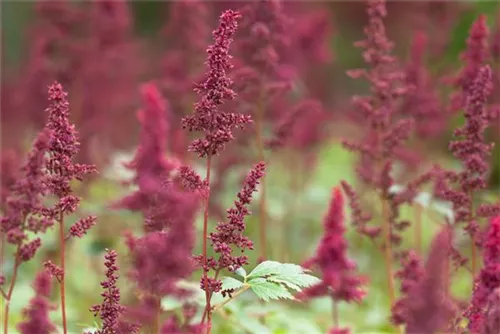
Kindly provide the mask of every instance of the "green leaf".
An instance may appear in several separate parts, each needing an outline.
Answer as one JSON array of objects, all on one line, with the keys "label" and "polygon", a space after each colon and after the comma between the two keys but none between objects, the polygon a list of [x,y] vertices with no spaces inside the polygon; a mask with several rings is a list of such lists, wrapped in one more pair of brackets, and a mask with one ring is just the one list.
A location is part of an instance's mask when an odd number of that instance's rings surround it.
[{"label": "green leaf", "polygon": [[265,261],[256,266],[252,271],[247,277],[248,279],[256,277],[260,277],[270,275],[277,274],[280,272],[280,268],[282,265],[281,263],[274,261]]},{"label": "green leaf", "polygon": [[311,275],[307,274],[307,270],[298,265],[285,263],[284,264],[274,261],[265,261],[258,265],[247,277],[247,282],[255,293],[262,299],[267,301],[271,299],[294,299],[288,289],[294,290],[299,293],[302,289],[302,288],[311,286],[319,282],[319,279]]},{"label": "green leaf", "polygon": [[289,299],[293,300],[294,298],[292,294],[287,290],[288,289],[279,283],[271,282],[263,278],[256,278],[249,282],[249,283],[253,292],[260,298],[267,302],[270,300]]},{"label": "green leaf", "polygon": [[224,277],[222,280],[222,290],[237,289],[241,288],[242,287],[244,283],[234,278],[230,277]]},{"label": "green leaf", "polygon": [[244,278],[246,278],[247,274],[244,268],[242,267],[241,267],[236,270],[235,269],[235,274]]}]

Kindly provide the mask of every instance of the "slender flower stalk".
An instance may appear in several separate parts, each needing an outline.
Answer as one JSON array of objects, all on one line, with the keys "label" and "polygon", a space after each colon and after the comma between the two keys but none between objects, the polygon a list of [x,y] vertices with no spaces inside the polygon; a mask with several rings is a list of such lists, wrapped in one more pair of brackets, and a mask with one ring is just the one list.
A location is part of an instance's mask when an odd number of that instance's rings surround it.
[{"label": "slender flower stalk", "polygon": [[70,183],[74,180],[82,181],[85,175],[97,172],[93,165],[78,164],[73,162],[79,150],[78,136],[74,126],[69,121],[69,104],[67,100],[67,94],[59,83],[56,82],[49,87],[49,100],[52,104],[45,110],[48,114],[48,120],[46,127],[51,133],[48,150],[47,174],[47,178],[46,182],[49,192],[57,197],[57,203],[51,208],[44,210],[43,214],[49,219],[57,221],[59,228],[59,238],[60,264],[61,276],[59,281],[63,330],[64,334],[68,333],[66,314],[65,273],[65,245],[66,241],[65,222],[65,215],[75,212],[79,204],[80,198],[72,195],[72,191]]},{"label": "slender flower stalk", "polygon": [[440,182],[436,190],[438,196],[451,202],[455,215],[454,220],[456,225],[464,225],[465,231],[469,234],[471,243],[471,273],[474,277],[478,270],[478,261],[479,255],[477,250],[479,227],[478,223],[480,217],[491,217],[498,209],[498,205],[485,205],[475,208],[475,202],[474,194],[487,187],[486,178],[488,171],[488,160],[494,143],[485,143],[484,134],[489,122],[488,112],[486,107],[487,99],[491,91],[492,72],[490,67],[486,65],[478,69],[472,84],[468,85],[465,94],[467,101],[464,113],[466,121],[464,125],[453,132],[454,140],[450,142],[449,149],[457,159],[461,161],[464,170],[458,171],[441,171],[443,182]]},{"label": "slender flower stalk", "polygon": [[[117,286],[117,282],[119,277],[118,272],[119,268],[117,264],[117,253],[113,250],[106,250],[105,260],[106,274],[106,280],[101,282],[101,285],[104,291],[100,294],[103,298],[102,303],[91,307],[90,311],[99,316],[103,322],[101,329],[93,333],[95,334],[119,334],[119,322],[121,315],[125,312],[125,307],[120,304],[120,291]],[[129,325],[127,333],[137,333],[139,329],[135,326]]]},{"label": "slender flower stalk", "polygon": [[[229,50],[234,35],[238,26],[238,21],[241,17],[240,13],[228,9],[220,16],[218,28],[213,31],[214,44],[207,49],[208,58],[206,63],[208,70],[202,83],[197,86],[195,90],[200,96],[200,100],[195,105],[194,115],[186,116],[182,121],[183,127],[189,131],[199,131],[204,133],[204,138],[194,140],[188,149],[196,153],[201,157],[206,157],[206,177],[204,182],[209,188],[212,158],[222,151],[227,143],[233,139],[232,129],[237,128],[242,128],[251,121],[250,116],[224,112],[220,108],[226,100],[233,100],[237,94],[231,89],[232,81],[227,75],[227,71],[233,67]],[[208,271],[215,265],[209,260],[207,252],[209,205],[210,192],[206,193],[203,224],[203,246],[202,253],[199,263],[203,269],[203,276],[201,282],[201,287],[205,292],[206,302],[202,325],[206,321],[207,332],[210,334],[212,310],[211,301],[212,293],[220,290],[220,283],[217,278],[220,268],[214,278],[208,277]]]},{"label": "slender flower stalk", "polygon": [[[370,23],[364,28],[366,39],[355,43],[355,46],[363,49],[363,57],[369,68],[348,71],[348,75],[354,78],[366,78],[371,85],[372,96],[354,97],[354,102],[359,111],[360,121],[365,123],[366,129],[363,141],[355,143],[344,141],[344,146],[349,150],[359,153],[360,159],[357,169],[359,175],[363,182],[370,186],[378,192],[381,206],[381,229],[367,229],[366,225],[367,219],[354,219],[358,226],[358,230],[371,238],[375,238],[381,234],[382,244],[378,246],[383,250],[387,278],[390,307],[395,303],[395,290],[393,272],[394,246],[401,244],[401,237],[397,234],[410,224],[404,221],[398,221],[400,203],[395,201],[390,189],[394,184],[393,175],[393,168],[396,161],[404,161],[404,143],[410,136],[413,126],[413,119],[396,119],[396,115],[398,98],[406,94],[408,87],[403,83],[404,74],[398,67],[395,57],[391,54],[394,44],[388,38],[385,31],[384,19],[387,14],[385,1],[374,0],[368,2],[367,9]],[[351,200],[351,206],[355,206],[353,189],[344,183],[343,186]]]}]

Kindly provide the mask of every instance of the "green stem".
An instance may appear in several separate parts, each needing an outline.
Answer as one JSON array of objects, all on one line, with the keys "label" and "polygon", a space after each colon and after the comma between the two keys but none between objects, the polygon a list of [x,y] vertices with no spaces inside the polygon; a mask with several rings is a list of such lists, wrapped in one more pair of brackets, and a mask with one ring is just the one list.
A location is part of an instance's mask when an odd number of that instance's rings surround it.
[{"label": "green stem", "polygon": [[215,312],[219,310],[231,301],[233,300],[246,291],[250,288],[250,285],[245,283],[242,288],[241,287],[238,291],[231,295],[232,296],[228,299],[219,304],[212,307],[212,311]]}]

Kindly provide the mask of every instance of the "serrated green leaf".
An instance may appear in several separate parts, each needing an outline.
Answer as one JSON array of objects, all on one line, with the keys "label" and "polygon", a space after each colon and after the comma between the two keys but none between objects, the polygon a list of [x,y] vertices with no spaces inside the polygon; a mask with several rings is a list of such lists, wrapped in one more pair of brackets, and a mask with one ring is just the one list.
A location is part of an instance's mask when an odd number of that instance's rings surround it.
[{"label": "serrated green leaf", "polygon": [[295,284],[284,280],[279,278],[272,277],[267,279],[268,281],[280,284],[284,284],[287,287],[294,290],[299,292],[302,290],[301,287]]},{"label": "serrated green leaf", "polygon": [[244,283],[234,278],[230,277],[224,277],[222,280],[222,290],[237,289],[241,288],[242,287]]},{"label": "serrated green leaf", "polygon": [[276,300],[281,299],[294,299],[293,295],[287,290],[288,289],[279,283],[271,282],[263,278],[256,278],[248,282],[251,288],[254,293],[260,298],[267,302],[272,299]]},{"label": "serrated green leaf", "polygon": [[321,280],[314,276],[308,274],[302,273],[301,274],[275,277],[288,283],[290,283],[299,286],[300,288],[309,287],[320,282],[320,281]]},{"label": "serrated green leaf", "polygon": [[278,274],[280,272],[280,268],[282,265],[281,263],[274,261],[264,261],[255,267],[252,271],[247,277],[248,278],[252,278],[265,276],[274,274]]}]

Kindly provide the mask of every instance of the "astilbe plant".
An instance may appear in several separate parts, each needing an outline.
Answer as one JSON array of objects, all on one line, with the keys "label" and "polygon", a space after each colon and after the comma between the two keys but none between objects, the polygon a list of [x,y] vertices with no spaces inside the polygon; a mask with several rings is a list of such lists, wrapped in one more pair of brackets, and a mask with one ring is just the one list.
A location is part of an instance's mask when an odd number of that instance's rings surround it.
[{"label": "astilbe plant", "polygon": [[[379,246],[383,252],[385,261],[388,284],[389,301],[392,307],[395,301],[393,270],[394,246],[398,246],[401,242],[401,232],[408,227],[409,223],[405,221],[399,221],[399,207],[405,200],[411,200],[411,196],[397,200],[391,192],[391,187],[395,184],[394,175],[394,167],[399,162],[404,162],[406,149],[403,144],[410,136],[414,120],[406,118],[398,119],[397,108],[399,100],[409,89],[403,83],[404,74],[399,68],[395,58],[391,53],[393,44],[386,35],[383,19],[387,14],[385,1],[369,1],[367,7],[369,22],[365,29],[366,39],[355,44],[364,50],[363,57],[370,69],[349,70],[348,75],[354,78],[365,77],[371,85],[372,95],[364,97],[355,97],[354,102],[365,130],[365,134],[360,142],[356,143],[344,141],[344,146],[349,150],[359,153],[360,158],[356,168],[360,178],[363,182],[378,192],[382,214],[380,227],[371,227],[367,225],[370,220],[367,215],[362,213],[360,205],[354,190],[346,181],[342,183],[353,208],[353,222],[359,232],[373,239],[381,236],[382,242]],[[416,187],[426,180],[426,176],[414,181],[412,188]]]},{"label": "astilbe plant", "polygon": [[[65,305],[65,246],[67,238],[65,228],[65,216],[75,212],[80,202],[80,198],[72,194],[71,181],[82,181],[84,176],[96,172],[95,166],[77,163],[73,162],[79,150],[78,134],[73,124],[69,120],[69,104],[66,93],[61,85],[56,82],[50,86],[48,91],[50,104],[46,110],[48,117],[46,127],[51,133],[47,151],[48,157],[46,168],[47,173],[44,183],[47,188],[48,193],[56,198],[56,203],[52,207],[43,209],[42,214],[47,219],[56,221],[59,225],[60,269],[62,273],[59,280],[63,329],[67,334],[66,312]],[[88,217],[78,221],[69,229],[70,237],[81,237],[91,227],[95,224],[95,217]]]},{"label": "astilbe plant", "polygon": [[43,208],[42,200],[47,193],[47,187],[44,181],[47,162],[46,154],[49,148],[49,143],[51,132],[46,129],[40,133],[35,141],[26,161],[21,169],[21,174],[12,186],[10,194],[7,199],[4,214],[1,220],[1,229],[7,243],[15,246],[13,272],[9,282],[8,287],[2,288],[2,296],[6,303],[3,315],[3,329],[4,333],[8,333],[9,314],[9,303],[13,296],[14,288],[17,280],[19,267],[25,262],[31,260],[41,245],[41,240],[39,237],[35,238],[28,238],[28,232],[39,233],[43,233],[53,225],[53,221],[40,216],[40,213]]},{"label": "astilbe plant", "polygon": [[138,326],[126,322],[120,319],[126,308],[120,304],[120,290],[117,285],[117,283],[119,276],[118,272],[119,268],[117,264],[117,253],[113,250],[106,250],[104,266],[106,267],[106,280],[101,282],[101,286],[105,292],[100,293],[103,299],[102,303],[91,307],[90,311],[101,318],[103,326],[92,334],[99,334],[138,333]]},{"label": "astilbe plant", "polygon": [[485,142],[484,132],[488,124],[489,118],[487,114],[486,101],[491,89],[491,70],[489,66],[482,66],[476,73],[474,83],[468,87],[466,94],[467,100],[465,111],[465,124],[454,131],[455,140],[451,141],[449,147],[454,156],[459,159],[463,167],[462,171],[441,171],[436,188],[436,195],[451,202],[454,210],[454,224],[462,225],[470,236],[471,242],[471,267],[472,275],[477,274],[477,263],[478,259],[477,248],[479,241],[479,218],[492,216],[498,214],[500,208],[496,205],[483,204],[476,208],[473,195],[486,188],[486,178],[488,171],[488,158],[494,145]]},{"label": "astilbe plant", "polygon": [[[22,168],[23,176],[14,183],[1,224],[2,233],[6,235],[7,242],[16,247],[14,268],[9,287],[7,291],[2,290],[5,300],[10,301],[12,297],[19,267],[24,262],[28,261],[34,257],[41,244],[41,238],[28,239],[28,232],[36,233],[44,233],[57,222],[59,226],[59,236],[60,268],[48,261],[45,266],[58,280],[60,284],[61,306],[64,334],[67,330],[65,304],[65,286],[64,282],[65,266],[65,244],[70,237],[81,237],[96,223],[96,218],[92,216],[79,220],[71,226],[67,234],[64,217],[76,211],[80,198],[72,194],[71,183],[75,180],[82,181],[85,175],[96,171],[94,166],[74,163],[73,158],[78,153],[79,145],[76,129],[69,121],[69,108],[66,93],[60,84],[55,83],[48,88],[50,105],[46,110],[48,114],[48,120],[44,130],[39,134],[26,163]],[[9,303],[4,310],[4,332],[8,333]],[[55,197],[55,204],[50,207],[45,206],[44,199],[49,196]]]},{"label": "astilbe plant", "polygon": [[[189,187],[195,189],[200,187],[203,181],[203,187],[210,187],[211,159],[225,148],[226,144],[233,139],[232,128],[241,128],[252,121],[250,116],[225,112],[221,110],[224,101],[235,99],[236,93],[231,89],[232,81],[225,73],[234,66],[230,63],[229,47],[236,31],[241,14],[231,10],[226,10],[220,17],[218,28],[213,32],[214,44],[207,49],[208,57],[207,63],[208,71],[203,82],[195,89],[200,95],[200,101],[195,104],[194,115],[183,118],[183,126],[190,131],[204,131],[204,139],[195,139],[188,149],[197,153],[199,157],[207,157],[207,173],[204,181],[199,177],[193,177],[193,173],[184,171],[185,183],[196,182]],[[217,223],[216,232],[208,234],[209,200],[210,193],[206,192],[203,224],[202,255],[198,256],[197,260],[203,271],[200,286],[205,292],[206,303],[201,324],[206,326],[207,333],[211,332],[213,308],[211,302],[213,294],[222,290],[222,283],[219,278],[220,272],[224,269],[234,271],[248,262],[246,256],[232,256],[233,246],[242,250],[254,248],[252,242],[242,234],[245,228],[244,217],[250,213],[247,207],[260,179],[264,176],[265,164],[261,161],[249,173],[235,203],[235,207],[227,210],[227,221]],[[216,257],[208,257],[207,239],[210,239]],[[208,276],[211,271],[215,272],[213,276]]]},{"label": "astilbe plant", "polygon": [[[184,160],[187,158],[185,149],[188,139],[185,133],[180,126],[181,119],[191,112],[191,107],[196,97],[193,93],[193,87],[195,83],[200,81],[200,72],[203,67],[204,53],[211,36],[210,22],[212,11],[212,6],[210,2],[203,1],[183,0],[170,3],[168,20],[162,31],[162,37],[168,46],[161,59],[161,75],[160,86],[166,97],[171,103],[171,111],[169,117],[169,122],[172,126],[169,130],[169,151]],[[179,29],[180,25],[184,28]]]},{"label": "astilbe plant", "polygon": [[415,133],[419,139],[428,140],[436,137],[443,133],[448,115],[443,110],[436,87],[433,83],[435,79],[427,68],[426,59],[429,41],[429,37],[422,31],[417,31],[413,36],[410,54],[410,60],[405,69],[405,81],[406,85],[412,88],[404,98],[403,104],[401,106],[401,114],[411,116],[415,121]]},{"label": "astilbe plant", "polygon": [[452,243],[452,230],[446,225],[434,238],[425,266],[423,266],[421,260],[413,253],[408,253],[403,269],[398,274],[402,281],[401,288],[402,295],[392,310],[392,321],[399,325],[404,324],[406,328],[406,333],[435,333],[448,330],[456,310],[454,303],[449,294],[449,265],[450,247]]},{"label": "astilbe plant", "polygon": [[451,110],[456,112],[465,107],[467,103],[467,94],[474,82],[476,76],[479,68],[483,66],[489,57],[488,43],[489,33],[485,15],[480,15],[470,28],[469,35],[467,42],[467,47],[461,56],[464,63],[464,65],[458,74],[453,80],[454,87],[457,89],[451,97],[450,106]]},{"label": "astilbe plant", "polygon": [[52,305],[50,300],[52,284],[51,276],[46,271],[42,271],[37,274],[33,284],[33,288],[35,292],[35,296],[31,300],[29,306],[23,310],[25,320],[19,323],[17,327],[20,333],[25,334],[37,333],[44,334],[57,333],[57,327],[52,322],[49,317],[49,312],[57,308],[53,305]]},{"label": "astilbe plant", "polygon": [[[321,136],[319,123],[325,119],[321,104],[316,101],[299,96],[300,103],[289,97],[293,83],[298,80],[294,61],[299,62],[290,55],[295,52],[293,37],[287,33],[287,29],[292,29],[291,19],[286,13],[286,2],[278,0],[258,0],[245,5],[242,10],[243,16],[240,37],[236,44],[238,59],[238,68],[234,76],[245,79],[245,85],[239,88],[241,98],[239,102],[241,109],[250,111],[255,121],[255,136],[257,155],[257,159],[261,161],[268,161],[265,150],[270,146],[275,149],[281,146],[290,146],[294,149],[301,149],[313,146],[318,142],[317,138]],[[267,257],[267,223],[268,219],[267,204],[267,187],[264,179],[262,181],[261,195],[259,199],[259,227],[260,261]],[[267,127],[270,123],[275,138],[266,139]],[[307,134],[316,134],[311,136]]]},{"label": "astilbe plant", "polygon": [[488,303],[490,296],[494,295],[496,289],[500,287],[500,276],[498,263],[500,259],[500,216],[491,219],[490,225],[484,243],[484,266],[480,271],[475,280],[473,293],[471,303],[464,314],[468,320],[468,329],[475,334],[477,332],[488,333],[482,329],[488,327],[487,315]]},{"label": "astilbe plant", "polygon": [[137,114],[142,127],[140,143],[133,160],[126,166],[135,171],[135,176],[132,181],[138,189],[115,204],[116,207],[140,212],[144,219],[144,235],[138,238],[129,235],[127,244],[129,248],[132,268],[129,277],[137,286],[141,298],[139,307],[131,307],[128,313],[139,322],[151,325],[152,330],[158,331],[161,314],[160,299],[167,295],[178,295],[182,292],[177,286],[178,281],[189,277],[193,271],[192,250],[194,246],[194,221],[200,196],[184,190],[178,171],[179,161],[166,158],[166,137],[168,133],[167,112],[167,104],[154,84],[149,83],[142,86],[144,106]]},{"label": "astilbe plant", "polygon": [[324,234],[314,256],[305,263],[303,267],[318,267],[322,274],[321,282],[306,289],[301,293],[301,298],[306,299],[324,296],[328,296],[332,299],[333,305],[334,328],[328,333],[349,333],[348,329],[339,329],[338,302],[343,301],[348,303],[353,302],[361,302],[366,294],[364,287],[366,279],[356,273],[356,265],[352,260],[347,257],[347,250],[348,244],[345,238],[344,215],[344,201],[341,188],[337,187],[332,190],[332,196],[328,212],[324,219]]},{"label": "astilbe plant", "polygon": [[[68,103],[66,98],[67,94],[59,83],[55,83],[48,88],[50,106],[45,110],[48,114],[48,120],[45,129],[39,134],[26,163],[22,168],[24,176],[16,181],[12,187],[11,194],[7,202],[6,215],[2,218],[1,225],[2,231],[6,236],[7,242],[16,246],[14,270],[7,293],[2,290],[2,295],[9,302],[12,297],[19,267],[23,262],[31,260],[41,245],[41,238],[35,238],[29,241],[27,232],[44,233],[57,221],[59,228],[60,268],[49,262],[45,266],[60,282],[61,307],[64,334],[67,330],[65,307],[65,286],[64,282],[65,256],[65,243],[69,237],[82,237],[95,223],[95,217],[90,217],[79,220],[69,229],[69,235],[66,235],[64,217],[68,214],[75,212],[80,199],[73,195],[70,183],[74,180],[82,180],[85,175],[96,171],[94,166],[73,163],[73,159],[79,148],[76,129],[69,121],[69,110]],[[9,307],[8,302],[4,312],[4,332],[8,333]],[[46,207],[43,201],[45,197],[51,195],[56,198],[56,203],[51,207]]]}]

